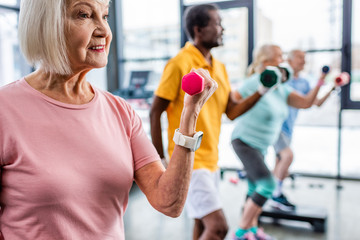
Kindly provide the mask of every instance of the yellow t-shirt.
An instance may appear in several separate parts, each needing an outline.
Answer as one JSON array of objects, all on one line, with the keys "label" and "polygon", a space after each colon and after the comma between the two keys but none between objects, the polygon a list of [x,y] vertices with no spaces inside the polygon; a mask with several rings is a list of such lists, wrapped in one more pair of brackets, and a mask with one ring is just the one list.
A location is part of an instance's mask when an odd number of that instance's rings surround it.
[{"label": "yellow t-shirt", "polygon": [[200,148],[195,153],[194,169],[204,168],[213,171],[218,170],[218,148],[222,114],[226,111],[228,97],[231,90],[227,73],[224,65],[212,57],[212,66],[209,65],[202,54],[195,46],[188,42],[174,58],[170,59],[165,68],[158,88],[155,92],[156,97],[157,96],[171,101],[166,111],[168,120],[168,148],[169,156],[171,156],[175,145],[172,139],[174,134],[175,129],[179,127],[185,93],[181,88],[181,80],[184,75],[190,72],[192,68],[196,69],[201,68],[208,70],[211,76],[218,84],[218,88],[215,92],[205,104],[200,113],[197,123],[196,131],[203,131],[204,134]]}]

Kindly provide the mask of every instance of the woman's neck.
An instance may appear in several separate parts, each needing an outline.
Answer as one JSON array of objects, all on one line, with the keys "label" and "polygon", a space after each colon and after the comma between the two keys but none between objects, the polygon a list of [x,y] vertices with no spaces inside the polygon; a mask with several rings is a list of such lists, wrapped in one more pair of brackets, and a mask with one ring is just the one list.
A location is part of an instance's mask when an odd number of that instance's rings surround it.
[{"label": "woman's neck", "polygon": [[84,104],[90,102],[94,96],[94,92],[90,84],[86,80],[85,76],[87,72],[84,72],[65,76],[52,73],[48,73],[40,69],[26,76],[25,79],[28,83],[31,86],[35,89],[51,98],[52,98],[61,102],[72,104]]}]

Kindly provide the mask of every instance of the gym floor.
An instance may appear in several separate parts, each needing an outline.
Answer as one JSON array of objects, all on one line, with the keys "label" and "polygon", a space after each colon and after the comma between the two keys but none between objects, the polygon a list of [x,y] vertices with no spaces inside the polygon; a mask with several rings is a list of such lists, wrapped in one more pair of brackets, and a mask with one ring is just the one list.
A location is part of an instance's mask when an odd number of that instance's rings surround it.
[{"label": "gym floor", "polygon": [[[267,233],[280,240],[349,240],[360,239],[360,228],[357,226],[360,221],[359,186],[359,182],[347,181],[342,181],[338,183],[336,180],[302,177],[296,177],[294,181],[290,180],[285,181],[284,191],[291,201],[302,207],[311,207],[316,211],[319,209],[323,209],[327,215],[326,228],[325,233],[319,233],[315,232],[309,223],[299,221],[281,220],[276,223],[270,218],[261,218],[260,226],[262,226]],[[177,218],[169,218],[159,213],[151,207],[146,198],[135,184],[131,191],[128,208],[125,214],[125,231],[127,240],[188,240],[192,239],[192,230],[193,220],[188,218],[185,211]],[[220,194],[223,201],[223,207],[230,229],[226,239],[230,239],[237,226],[239,220],[241,208],[243,206],[247,185],[245,180],[241,180],[237,183],[233,183],[229,180],[237,177],[236,172],[224,172],[223,180],[220,185]],[[342,185],[342,189],[338,190],[337,185]]]}]

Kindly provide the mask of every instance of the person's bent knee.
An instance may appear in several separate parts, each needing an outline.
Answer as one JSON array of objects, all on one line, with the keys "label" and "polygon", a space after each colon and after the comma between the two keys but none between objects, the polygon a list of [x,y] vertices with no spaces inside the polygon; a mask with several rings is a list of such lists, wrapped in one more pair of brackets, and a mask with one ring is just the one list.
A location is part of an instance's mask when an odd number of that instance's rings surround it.
[{"label": "person's bent knee", "polygon": [[205,225],[205,228],[201,235],[199,239],[203,240],[208,239],[225,239],[226,236],[228,232],[229,228],[227,224],[223,224],[219,223],[208,226],[210,225]]},{"label": "person's bent knee", "polygon": [[271,197],[274,190],[275,190],[276,184],[273,177],[272,176],[268,177],[268,178],[257,181],[256,192],[267,199]]},{"label": "person's bent knee", "polygon": [[227,221],[218,221],[220,222],[215,222],[212,224],[208,226],[209,225],[205,225],[205,231],[207,231],[211,232],[211,235],[215,235],[221,238],[222,240],[227,235],[229,228],[226,222]]},{"label": "person's bent knee", "polygon": [[218,230],[218,235],[223,238],[225,238],[225,237],[227,234],[229,230],[229,227],[227,223],[226,222],[225,220],[222,225],[221,223],[221,226]]},{"label": "person's bent knee", "polygon": [[290,164],[293,160],[293,150],[292,152],[291,148],[286,148],[282,150],[279,155],[280,155],[281,162],[282,161],[290,162]]},{"label": "person's bent knee", "polygon": [[213,226],[210,231],[214,233],[212,234],[215,235],[222,239],[224,239],[228,232],[229,228],[227,224],[223,222],[224,223],[219,223]]},{"label": "person's bent knee", "polygon": [[254,192],[250,197],[251,199],[257,206],[262,207],[266,202],[268,198],[267,198],[256,192]]}]

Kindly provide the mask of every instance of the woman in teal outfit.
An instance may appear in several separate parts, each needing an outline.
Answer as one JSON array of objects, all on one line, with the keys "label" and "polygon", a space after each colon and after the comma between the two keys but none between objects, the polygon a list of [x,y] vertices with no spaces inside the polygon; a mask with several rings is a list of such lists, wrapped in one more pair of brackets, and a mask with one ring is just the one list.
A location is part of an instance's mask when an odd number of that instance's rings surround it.
[{"label": "woman in teal outfit", "polygon": [[[267,148],[275,142],[280,133],[282,124],[288,115],[288,106],[299,108],[309,108],[316,97],[318,91],[314,91],[311,95],[304,96],[294,91],[291,87],[286,84],[279,84],[264,95],[256,105],[246,113],[238,118],[232,134],[232,144],[235,151],[239,158],[242,162],[247,173],[248,185],[247,199],[245,203],[243,213],[237,230],[234,239],[237,240],[253,239],[262,240],[274,239],[262,231],[264,230],[257,228],[258,218],[267,199],[271,197],[275,186],[272,174],[267,167],[264,161],[264,157],[266,154]],[[260,84],[260,74],[269,66],[278,66],[283,62],[282,51],[278,45],[262,45],[254,56],[254,62],[248,67],[249,77],[238,90],[239,97],[244,98],[254,93],[258,88]]]}]

